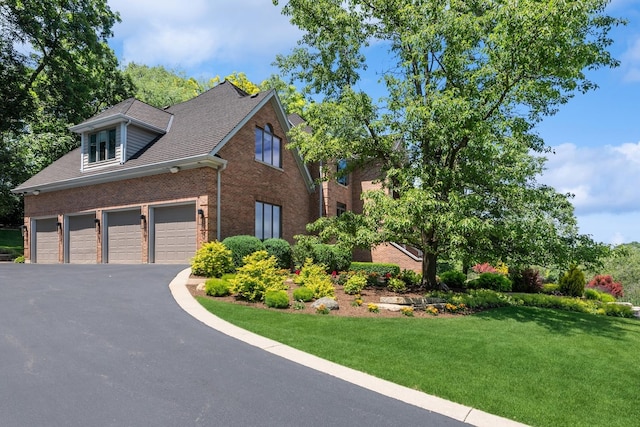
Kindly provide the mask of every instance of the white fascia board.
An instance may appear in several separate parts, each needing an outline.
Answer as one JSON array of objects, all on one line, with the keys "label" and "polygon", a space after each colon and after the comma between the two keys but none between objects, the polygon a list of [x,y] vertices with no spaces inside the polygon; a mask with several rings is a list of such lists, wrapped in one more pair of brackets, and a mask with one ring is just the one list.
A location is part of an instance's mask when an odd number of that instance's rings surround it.
[{"label": "white fascia board", "polygon": [[101,173],[45,184],[38,185],[34,185],[27,187],[18,187],[11,190],[14,194],[29,193],[37,190],[42,193],[45,192],[57,191],[74,188],[111,182],[115,182],[127,179],[137,178],[165,173],[169,173],[170,168],[176,166],[183,170],[193,169],[201,167],[210,167],[214,169],[222,168],[226,168],[227,160],[207,155],[188,158],[178,159],[133,168],[112,170]]},{"label": "white fascia board", "polygon": [[139,127],[147,129],[160,134],[165,134],[166,130],[152,125],[121,113],[109,116],[75,125],[69,128],[72,132],[79,133],[88,132],[97,129],[124,122],[129,122]]}]

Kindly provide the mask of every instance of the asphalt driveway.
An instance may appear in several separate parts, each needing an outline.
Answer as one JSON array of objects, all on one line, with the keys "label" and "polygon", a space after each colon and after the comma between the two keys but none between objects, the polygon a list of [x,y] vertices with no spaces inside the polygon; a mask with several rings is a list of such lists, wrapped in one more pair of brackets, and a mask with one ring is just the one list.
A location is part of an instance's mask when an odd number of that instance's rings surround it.
[{"label": "asphalt driveway", "polygon": [[378,394],[281,358],[217,332],[194,319],[178,306],[169,292],[168,283],[185,266],[137,265],[30,265],[0,264],[0,423],[3,427],[50,426],[394,426],[402,425],[441,426],[461,426],[465,424]]}]

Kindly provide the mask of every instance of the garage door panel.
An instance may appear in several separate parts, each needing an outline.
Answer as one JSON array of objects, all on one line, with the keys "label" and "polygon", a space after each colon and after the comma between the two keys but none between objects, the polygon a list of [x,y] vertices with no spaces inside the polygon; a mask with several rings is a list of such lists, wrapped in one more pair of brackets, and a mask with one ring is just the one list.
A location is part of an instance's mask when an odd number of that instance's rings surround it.
[{"label": "garage door panel", "polygon": [[155,263],[170,264],[187,264],[194,255],[196,247],[196,230],[195,205],[181,205],[177,206],[163,207],[154,209],[154,245]]},{"label": "garage door panel", "polygon": [[140,210],[131,210],[133,211],[111,212],[107,214],[107,221],[108,227],[107,234],[108,262],[120,264],[136,264],[141,263],[141,254],[142,248],[140,224]]},{"label": "garage door panel", "polygon": [[95,264],[97,257],[97,241],[95,228],[94,215],[83,215],[81,216],[70,216],[68,220],[69,226],[69,263],[82,264]]},{"label": "garage door panel", "polygon": [[36,263],[49,264],[53,264],[58,263],[59,259],[58,255],[59,251],[59,244],[57,228],[57,218],[46,219],[36,220],[35,225],[36,230],[35,247],[35,257]]}]

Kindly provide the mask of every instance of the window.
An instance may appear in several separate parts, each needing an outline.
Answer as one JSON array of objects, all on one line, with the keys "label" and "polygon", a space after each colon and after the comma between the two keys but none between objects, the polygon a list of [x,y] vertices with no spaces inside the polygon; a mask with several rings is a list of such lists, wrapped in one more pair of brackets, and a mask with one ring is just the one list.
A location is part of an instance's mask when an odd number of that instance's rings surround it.
[{"label": "window", "polygon": [[116,146],[116,130],[115,129],[105,130],[89,135],[89,163],[93,163],[115,158]]},{"label": "window", "polygon": [[262,240],[270,238],[281,238],[281,207],[279,206],[261,202],[256,202],[255,209],[255,236]]},{"label": "window", "polygon": [[256,127],[255,134],[255,159],[262,162],[272,165],[276,167],[281,167],[281,139],[273,134],[273,129],[271,125],[267,124],[264,129]]},{"label": "window", "polygon": [[347,166],[347,161],[343,159],[337,162],[337,182],[340,184],[345,186],[348,185],[348,172],[346,172]]},{"label": "window", "polygon": [[340,216],[347,211],[347,207],[346,204],[338,202],[337,203],[337,207],[336,216]]}]

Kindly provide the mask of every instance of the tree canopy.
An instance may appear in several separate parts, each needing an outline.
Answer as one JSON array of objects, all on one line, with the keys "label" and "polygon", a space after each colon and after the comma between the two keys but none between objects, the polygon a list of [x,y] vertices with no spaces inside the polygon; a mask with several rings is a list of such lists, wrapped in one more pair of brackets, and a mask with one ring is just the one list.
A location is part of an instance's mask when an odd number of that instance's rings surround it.
[{"label": "tree canopy", "polygon": [[[423,252],[423,282],[435,287],[437,258],[455,258],[465,262],[500,260],[512,264],[564,264],[594,260],[603,248],[579,233],[569,197],[535,181],[544,168],[545,142],[535,133],[535,125],[545,116],[553,114],[576,93],[597,88],[584,72],[589,69],[618,66],[608,51],[610,28],[624,22],[604,14],[606,0],[540,2],[536,0],[467,1],[365,0],[289,0],[282,10],[304,33],[299,47],[276,60],[284,73],[305,84],[305,89],[322,100],[309,106],[304,116],[314,133],[293,129],[293,143],[309,161],[348,160],[351,168],[376,165],[382,189],[365,193],[364,216],[350,215],[318,224],[325,237],[333,235],[357,244],[372,245],[386,240],[411,245]],[[377,100],[360,88],[363,75],[374,67],[379,76],[377,91],[383,95]]]}]

